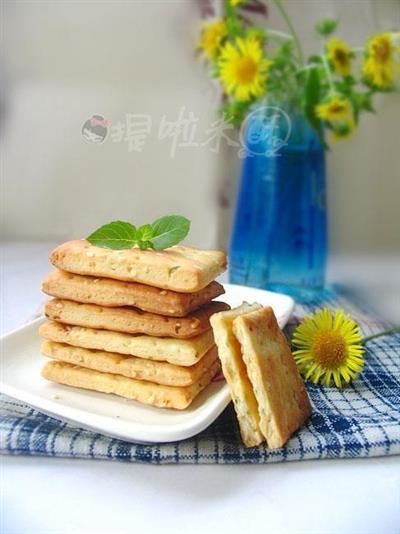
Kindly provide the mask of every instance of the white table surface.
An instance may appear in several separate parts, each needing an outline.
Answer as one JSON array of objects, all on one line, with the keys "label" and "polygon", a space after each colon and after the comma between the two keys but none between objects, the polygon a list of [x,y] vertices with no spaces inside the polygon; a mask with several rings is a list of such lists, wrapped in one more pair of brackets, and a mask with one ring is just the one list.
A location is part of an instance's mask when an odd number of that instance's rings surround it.
[{"label": "white table surface", "polygon": [[[114,533],[177,533],[186,531],[191,533],[301,533],[398,534],[400,523],[400,457],[352,460],[310,461],[272,465],[194,466],[153,466],[91,460],[4,456],[1,460],[1,487],[0,532],[9,534]],[[40,281],[48,270],[47,255],[52,243],[4,243],[2,248],[1,293],[1,331],[5,332],[20,326],[40,308],[43,298],[40,292]],[[340,258],[331,262],[329,279],[350,285],[362,297],[374,303],[375,308],[392,320],[400,323],[400,257],[379,258],[365,257]]]}]

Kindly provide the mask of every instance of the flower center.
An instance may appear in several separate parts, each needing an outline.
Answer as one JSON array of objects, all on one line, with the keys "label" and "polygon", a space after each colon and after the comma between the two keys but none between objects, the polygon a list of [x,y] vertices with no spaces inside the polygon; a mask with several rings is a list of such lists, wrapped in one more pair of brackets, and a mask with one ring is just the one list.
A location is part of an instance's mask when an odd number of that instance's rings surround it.
[{"label": "flower center", "polygon": [[340,114],[344,112],[345,110],[345,106],[341,104],[337,103],[330,105],[330,110],[332,113],[333,114]]},{"label": "flower center", "polygon": [[388,61],[390,57],[390,53],[391,51],[389,41],[388,43],[386,40],[382,40],[374,45],[374,52],[376,60],[382,63],[384,63]]},{"label": "flower center", "polygon": [[348,57],[346,53],[342,50],[339,49],[335,51],[335,59],[339,64],[343,66],[347,65],[348,61]]},{"label": "flower center", "polygon": [[316,338],[313,344],[313,354],[316,361],[325,367],[332,368],[336,368],[342,364],[347,354],[345,341],[341,335],[331,331],[321,332]]},{"label": "flower center", "polygon": [[243,57],[238,60],[236,64],[236,74],[237,80],[239,84],[247,84],[253,81],[257,71],[257,65],[252,59],[247,57]]}]

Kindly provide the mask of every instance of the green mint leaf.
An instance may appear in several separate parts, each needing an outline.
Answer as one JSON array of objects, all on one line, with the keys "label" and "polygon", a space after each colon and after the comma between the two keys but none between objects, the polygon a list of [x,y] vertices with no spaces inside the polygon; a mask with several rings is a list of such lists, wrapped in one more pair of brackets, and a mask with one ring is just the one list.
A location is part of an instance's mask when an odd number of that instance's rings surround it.
[{"label": "green mint leaf", "polygon": [[137,240],[140,241],[147,241],[151,239],[151,238],[155,236],[154,230],[150,224],[145,224],[137,229]]},{"label": "green mint leaf", "polygon": [[91,234],[86,240],[93,245],[104,248],[108,248],[116,250],[132,248],[137,242],[137,230],[132,224],[122,221],[114,221],[101,227]]},{"label": "green mint leaf", "polygon": [[182,216],[172,215],[158,219],[151,224],[145,224],[138,228],[128,222],[120,221],[114,221],[101,227],[91,234],[86,240],[93,245],[116,250],[127,249],[137,246],[142,250],[151,249],[162,250],[177,244],[185,238],[189,231],[190,227],[190,221]]},{"label": "green mint leaf", "polygon": [[137,229],[137,243],[140,249],[144,250],[148,248],[153,248],[152,244],[150,240],[151,238],[155,236],[154,230],[150,224],[145,224]]},{"label": "green mint leaf", "polygon": [[139,242],[138,240],[138,245],[141,250],[145,250],[149,248],[151,248],[152,250],[153,246],[152,243],[149,241],[143,240],[145,241],[140,240]]},{"label": "green mint leaf", "polygon": [[149,240],[155,250],[162,250],[177,244],[185,238],[190,229],[190,221],[183,216],[173,215],[169,215],[158,219],[151,224],[155,236]]},{"label": "green mint leaf", "polygon": [[326,37],[332,34],[336,29],[338,25],[338,20],[332,19],[327,18],[319,22],[316,26],[316,30],[321,36]]}]

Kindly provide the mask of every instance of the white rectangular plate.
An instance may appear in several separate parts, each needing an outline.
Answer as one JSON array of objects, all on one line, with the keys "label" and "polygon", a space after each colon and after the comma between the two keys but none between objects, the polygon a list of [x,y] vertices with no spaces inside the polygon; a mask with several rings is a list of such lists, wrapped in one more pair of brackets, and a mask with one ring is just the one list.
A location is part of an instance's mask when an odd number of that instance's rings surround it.
[{"label": "white rectangular plate", "polygon": [[[228,387],[224,381],[213,382],[199,395],[188,409],[182,411],[154,408],[113,395],[108,395],[48,382],[42,378],[40,372],[45,360],[40,354],[40,339],[37,332],[39,325],[46,320],[42,317],[5,336],[1,340],[2,369],[1,392],[29,404],[43,412],[56,418],[73,422],[80,426],[107,435],[132,442],[170,442],[186,439],[200,432],[212,423],[230,402]],[[225,284],[225,294],[222,299],[233,307],[240,305],[244,301],[251,303],[255,302],[272,307],[282,328],[290,318],[294,305],[293,299],[285,295],[237,285]]]}]

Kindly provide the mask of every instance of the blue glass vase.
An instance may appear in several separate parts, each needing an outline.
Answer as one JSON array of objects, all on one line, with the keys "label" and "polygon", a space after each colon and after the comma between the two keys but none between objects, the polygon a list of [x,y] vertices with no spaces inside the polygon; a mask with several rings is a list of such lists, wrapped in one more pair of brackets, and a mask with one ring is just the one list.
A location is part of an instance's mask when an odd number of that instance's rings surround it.
[{"label": "blue glass vase", "polygon": [[241,132],[243,144],[245,148],[241,179],[230,245],[230,282],[287,293],[304,300],[324,286],[327,250],[327,225],[325,193],[325,152],[319,136],[300,112],[291,112],[272,106],[261,106],[248,115]]}]

